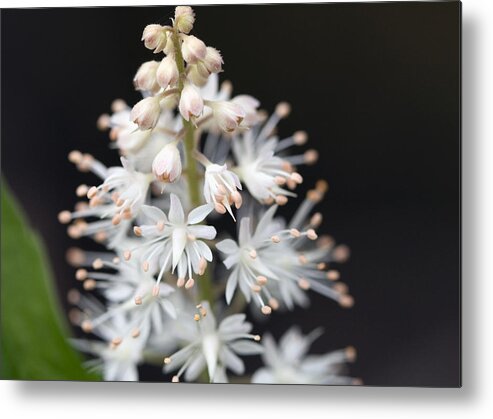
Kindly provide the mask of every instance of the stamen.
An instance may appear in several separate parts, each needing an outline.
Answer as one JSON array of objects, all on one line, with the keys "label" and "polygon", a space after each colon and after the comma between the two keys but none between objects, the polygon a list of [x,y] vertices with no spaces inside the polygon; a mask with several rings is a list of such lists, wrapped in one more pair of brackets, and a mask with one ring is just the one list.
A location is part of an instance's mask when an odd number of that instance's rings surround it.
[{"label": "stamen", "polygon": [[306,233],[307,237],[311,240],[315,240],[319,237],[313,229],[308,229]]},{"label": "stamen", "polygon": [[97,120],[97,126],[98,130],[103,131],[107,130],[110,126],[110,115],[106,114],[101,114]]},{"label": "stamen", "polygon": [[303,278],[300,278],[298,281],[298,285],[301,289],[306,290],[310,289],[310,283],[307,279]]},{"label": "stamen", "polygon": [[261,308],[261,312],[265,315],[270,315],[272,311],[272,308],[270,306],[266,305],[265,305]]},{"label": "stamen", "polygon": [[127,103],[122,99],[116,99],[112,102],[111,107],[111,109],[113,113],[115,113],[123,111],[128,107]]},{"label": "stamen", "polygon": [[278,300],[273,297],[271,297],[268,302],[270,306],[271,306],[273,310],[278,310],[279,308],[279,304]]},{"label": "stamen", "polygon": [[92,331],[93,327],[92,323],[88,320],[84,320],[81,324],[81,329],[86,333],[90,333]]},{"label": "stamen", "polygon": [[351,308],[354,304],[354,298],[349,295],[341,295],[339,299],[339,303],[341,306],[342,307],[347,308]]},{"label": "stamen", "polygon": [[143,236],[142,235],[142,229],[140,227],[136,226],[134,226],[133,230],[135,235],[139,237]]},{"label": "stamen", "polygon": [[172,377],[172,383],[179,383],[179,377],[175,375],[175,376]]},{"label": "stamen", "polygon": [[99,258],[98,258],[94,260],[92,264],[92,267],[96,270],[102,269],[104,264],[102,260]]},{"label": "stamen", "polygon": [[142,303],[142,297],[140,296],[135,296],[134,301],[136,305],[141,305]]},{"label": "stamen", "polygon": [[83,282],[83,288],[88,291],[95,289],[96,285],[96,281],[92,279],[88,279]]},{"label": "stamen", "polygon": [[340,273],[336,270],[329,270],[326,275],[327,275],[327,279],[332,280],[330,281],[335,281],[339,279],[340,277]]},{"label": "stamen", "polygon": [[152,295],[153,297],[157,297],[159,294],[160,293],[160,289],[159,285],[155,285],[152,290]]},{"label": "stamen", "polygon": [[253,249],[249,252],[249,256],[253,259],[256,259],[257,255],[257,253],[255,249]]},{"label": "stamen", "polygon": [[131,252],[129,250],[125,250],[124,253],[124,259],[127,261],[129,261],[131,257]]},{"label": "stamen", "polygon": [[352,346],[347,346],[349,347],[345,348],[345,355],[348,362],[353,362],[356,360],[357,354],[356,349]]},{"label": "stamen", "polygon": [[259,342],[261,340],[261,336],[259,335],[255,335],[253,338],[254,341]]},{"label": "stamen", "polygon": [[177,281],[177,286],[178,288],[182,288],[185,284],[185,279],[183,278],[178,278]]},{"label": "stamen", "polygon": [[281,240],[279,236],[277,235],[273,235],[271,238],[272,242],[275,243],[279,243]]},{"label": "stamen", "polygon": [[224,214],[226,213],[226,209],[223,205],[219,203],[215,203],[214,207],[215,207],[216,212],[218,212],[220,214]]},{"label": "stamen", "polygon": [[194,282],[195,282],[193,278],[189,278],[186,282],[185,285],[185,289],[189,289],[193,287],[194,286]]},{"label": "stamen", "polygon": [[292,229],[290,229],[290,235],[295,238],[301,237],[299,236],[301,235],[300,231],[294,228]]},{"label": "stamen", "polygon": [[78,269],[76,272],[75,276],[77,280],[81,281],[86,279],[88,274],[88,273],[86,269]]},{"label": "stamen", "polygon": [[314,149],[308,149],[303,155],[303,159],[305,164],[309,165],[313,165],[314,164],[318,161],[319,155],[318,151]]},{"label": "stamen", "polygon": [[296,131],[293,135],[293,139],[295,144],[299,146],[303,145],[307,142],[308,136],[308,134],[304,131]]},{"label": "stamen", "polygon": [[262,286],[266,284],[267,282],[267,278],[265,276],[259,275],[261,276],[257,276],[256,280],[257,284]]},{"label": "stamen", "polygon": [[200,315],[199,314],[195,314],[193,318],[194,318],[195,321],[199,321],[200,319]]},{"label": "stamen", "polygon": [[97,194],[98,190],[97,187],[93,186],[89,188],[87,192],[87,198],[90,199],[94,198]]},{"label": "stamen", "polygon": [[277,195],[275,199],[276,204],[281,206],[285,205],[288,201],[288,198],[284,195]]},{"label": "stamen", "polygon": [[71,220],[71,214],[70,212],[65,210],[66,211],[61,211],[58,215],[58,221],[62,224],[68,224]]},{"label": "stamen", "polygon": [[134,338],[138,338],[136,337],[140,336],[140,330],[137,328],[136,328],[132,330],[131,335]]},{"label": "stamen", "polygon": [[78,290],[76,289],[71,289],[67,294],[67,299],[69,303],[75,305],[79,303],[80,299],[80,294]]},{"label": "stamen", "polygon": [[283,119],[287,117],[289,115],[291,111],[291,107],[289,103],[285,102],[281,102],[276,106],[275,111],[275,112],[279,118]]}]

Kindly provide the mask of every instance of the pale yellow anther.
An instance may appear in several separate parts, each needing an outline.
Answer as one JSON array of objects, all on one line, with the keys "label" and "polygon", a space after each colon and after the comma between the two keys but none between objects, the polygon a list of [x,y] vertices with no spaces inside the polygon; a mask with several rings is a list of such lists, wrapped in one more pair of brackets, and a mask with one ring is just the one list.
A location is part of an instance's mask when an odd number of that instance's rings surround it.
[{"label": "pale yellow anther", "polygon": [[84,320],[81,324],[81,328],[85,333],[89,333],[93,330],[93,326],[91,322],[88,320]]},{"label": "pale yellow anther", "polygon": [[311,240],[315,240],[319,237],[318,236],[314,230],[315,229],[308,229],[306,233],[307,237]]},{"label": "pale yellow anther", "polygon": [[320,270],[325,270],[327,266],[327,264],[323,262],[321,262],[317,264],[317,269]]},{"label": "pale yellow anther", "polygon": [[86,279],[88,274],[88,273],[86,269],[78,269],[76,272],[75,276],[77,280],[81,281]]},{"label": "pale yellow anther", "polygon": [[160,291],[160,286],[158,285],[154,285],[152,291],[152,295],[153,297],[157,297],[159,295]]},{"label": "pale yellow anther", "polygon": [[280,206],[287,204],[288,200],[288,198],[284,195],[277,195],[275,199],[276,204]]},{"label": "pale yellow anther", "polygon": [[69,161],[75,164],[79,164],[82,160],[83,156],[81,152],[77,150],[74,150],[70,152],[68,156]]},{"label": "pale yellow anther", "polygon": [[338,280],[340,277],[340,273],[336,270],[329,270],[326,275],[328,280],[334,281]]},{"label": "pale yellow anther", "polygon": [[272,308],[270,306],[266,305],[265,305],[261,308],[261,312],[265,315],[270,315],[272,311]]},{"label": "pale yellow anther", "polygon": [[138,328],[134,328],[131,333],[131,336],[134,338],[138,338],[136,337],[140,336],[140,330]]},{"label": "pale yellow anther", "polygon": [[265,276],[261,275],[259,276],[257,276],[256,281],[258,285],[263,286],[267,283],[267,278]]},{"label": "pale yellow anther", "polygon": [[252,284],[251,286],[251,290],[255,293],[260,293],[262,289],[262,287],[260,285],[256,284]]},{"label": "pale yellow anther", "polygon": [[193,287],[195,282],[193,278],[189,278],[186,282],[185,285],[185,289],[189,289]]},{"label": "pale yellow anther", "polygon": [[194,318],[195,321],[199,321],[200,319],[200,315],[199,314],[195,314],[193,318]]},{"label": "pale yellow anther", "polygon": [[293,139],[295,144],[299,146],[303,145],[307,142],[308,136],[306,132],[304,131],[296,131],[293,135]]},{"label": "pale yellow anther", "polygon": [[102,260],[103,259],[98,258],[93,261],[92,266],[94,269],[98,270],[103,268],[104,264]]},{"label": "pale yellow anther", "polygon": [[172,383],[179,383],[179,377],[175,375],[175,376],[172,377]]},{"label": "pale yellow anther", "polygon": [[122,338],[120,337],[116,337],[112,339],[111,344],[115,346],[117,346],[121,344],[122,340]]},{"label": "pale yellow anther", "polygon": [[298,285],[301,289],[306,290],[310,289],[310,283],[307,279],[303,278],[300,278],[298,281]]},{"label": "pale yellow anther", "polygon": [[281,102],[276,106],[275,111],[275,112],[279,118],[286,118],[289,114],[291,111],[291,107],[289,103],[285,102]]},{"label": "pale yellow anther", "polygon": [[169,357],[165,357],[164,360],[164,364],[168,365],[169,364],[171,363],[171,358]]},{"label": "pale yellow anther", "polygon": [[347,308],[351,308],[354,304],[354,298],[349,295],[344,294],[339,297],[339,303],[342,307]]},{"label": "pale yellow anther", "polygon": [[143,236],[142,235],[142,231],[141,227],[137,226],[134,226],[133,230],[135,235],[139,237]]},{"label": "pale yellow anther", "polygon": [[89,188],[86,195],[87,195],[87,198],[90,199],[94,198],[97,194],[98,190],[97,187],[93,186]]},{"label": "pale yellow anther", "polygon": [[115,214],[112,219],[112,224],[115,225],[121,224],[120,223],[122,219],[122,216],[119,214]]},{"label": "pale yellow anther", "polygon": [[68,224],[71,220],[71,214],[70,212],[65,210],[66,211],[61,211],[58,215],[58,221],[62,224]]},{"label": "pale yellow anther", "polygon": [[290,176],[291,180],[293,180],[295,183],[300,184],[304,181],[303,180],[302,176],[298,173],[296,172],[292,172]]},{"label": "pale yellow anther", "polygon": [[83,282],[83,287],[86,291],[90,291],[95,289],[96,285],[96,281],[92,279],[88,279]]},{"label": "pale yellow anther", "polygon": [[218,212],[220,214],[224,214],[226,213],[226,209],[223,205],[219,203],[215,203],[214,207],[217,213]]},{"label": "pale yellow anther", "polygon": [[177,281],[177,286],[178,288],[182,288],[185,284],[185,278],[178,278]]},{"label": "pale yellow anther", "polygon": [[293,228],[291,229],[290,230],[290,235],[295,238],[301,237],[300,236],[301,234],[299,230],[294,228]]},{"label": "pale yellow anther", "polygon": [[98,130],[103,131],[104,131],[110,127],[110,115],[106,114],[103,114],[98,117],[96,125],[97,125]]},{"label": "pale yellow anther", "polygon": [[144,261],[142,264],[142,268],[144,272],[147,272],[149,269],[149,263],[148,261]]},{"label": "pale yellow anther", "polygon": [[134,301],[136,305],[141,305],[142,303],[142,297],[140,295],[136,295],[138,296],[135,296]]},{"label": "pale yellow anther", "polygon": [[260,335],[256,335],[253,337],[254,341],[259,342],[261,340],[261,336]]},{"label": "pale yellow anther", "polygon": [[115,113],[123,111],[127,109],[127,103],[122,99],[116,99],[112,102],[111,106],[111,110]]},{"label": "pale yellow anther", "polygon": [[257,253],[255,249],[251,249],[253,250],[250,250],[249,254],[250,258],[255,259],[256,259],[257,255]]},{"label": "pale yellow anther", "polygon": [[313,149],[308,149],[310,150],[305,151],[304,156],[303,156],[305,164],[310,165],[311,165],[317,162],[319,157],[319,155],[317,151]]},{"label": "pale yellow anther", "polygon": [[274,181],[277,185],[281,186],[285,184],[286,183],[286,179],[284,177],[280,176],[275,176],[274,179]]},{"label": "pale yellow anther", "polygon": [[76,194],[78,197],[82,197],[87,196],[88,190],[88,186],[84,184],[82,184],[78,186],[76,190]]},{"label": "pale yellow anther", "polygon": [[310,225],[316,228],[322,223],[323,217],[321,213],[317,212],[311,217],[310,221]]},{"label": "pale yellow anther", "polygon": [[273,235],[271,238],[272,242],[275,243],[279,243],[281,240],[279,236],[277,235]]},{"label": "pale yellow anther", "polygon": [[163,231],[165,226],[165,222],[163,221],[158,221],[156,225],[156,226],[158,230],[158,231],[162,232]]},{"label": "pale yellow anther", "polygon": [[273,297],[271,297],[268,302],[270,306],[271,306],[273,310],[278,310],[279,308],[279,303],[277,299]]},{"label": "pale yellow anther", "polygon": [[123,254],[124,255],[124,259],[127,261],[131,259],[131,251],[127,250],[125,250]]}]

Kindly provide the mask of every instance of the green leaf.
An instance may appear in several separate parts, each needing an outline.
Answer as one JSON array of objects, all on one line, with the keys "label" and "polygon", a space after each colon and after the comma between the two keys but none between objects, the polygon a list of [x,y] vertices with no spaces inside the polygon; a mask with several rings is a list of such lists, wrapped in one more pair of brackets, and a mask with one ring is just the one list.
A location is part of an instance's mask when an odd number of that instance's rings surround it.
[{"label": "green leaf", "polygon": [[69,329],[58,303],[46,254],[38,235],[30,229],[28,222],[19,205],[2,179],[1,190],[1,263],[0,301],[1,305],[0,354],[0,379],[48,380],[99,380],[98,376],[87,372],[81,364],[81,356],[68,344]]}]

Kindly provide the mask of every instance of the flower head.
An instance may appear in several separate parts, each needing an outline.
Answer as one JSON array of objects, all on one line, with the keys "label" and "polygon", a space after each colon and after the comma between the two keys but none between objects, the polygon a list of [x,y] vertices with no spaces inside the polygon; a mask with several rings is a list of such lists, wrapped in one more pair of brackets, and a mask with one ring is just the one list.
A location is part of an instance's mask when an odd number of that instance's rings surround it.
[{"label": "flower head", "polygon": [[238,355],[254,355],[262,352],[262,347],[257,343],[261,338],[257,335],[250,335],[252,325],[245,321],[246,316],[242,314],[237,314],[224,318],[217,327],[215,316],[209,306],[208,302],[204,301],[197,307],[199,313],[193,317],[189,316],[181,320],[183,325],[182,332],[180,338],[185,344],[183,348],[169,357],[165,358],[165,372],[180,370],[173,378],[173,382],[178,382],[183,373],[186,381],[194,381],[204,369],[207,369],[208,375],[211,382],[227,382],[226,368],[239,375],[244,373],[244,363]]},{"label": "flower head", "polygon": [[[178,286],[192,287],[194,283],[193,273],[201,275],[205,272],[207,261],[212,261],[212,252],[206,243],[200,239],[213,240],[216,235],[215,227],[204,225],[197,225],[205,219],[212,209],[212,205],[203,205],[192,210],[186,218],[179,198],[174,194],[170,194],[170,209],[168,215],[156,207],[144,206],[142,209],[144,217],[148,223],[134,228],[135,233],[145,239],[139,256],[143,269],[152,272],[159,272],[157,282],[160,282],[165,272],[177,270],[178,278]],[[185,279],[188,274],[188,279],[185,285]],[[128,259],[132,252],[128,252]]]},{"label": "flower head", "polygon": [[354,361],[356,354],[354,348],[350,347],[342,350],[333,351],[323,355],[306,355],[314,340],[318,338],[322,333],[320,329],[315,330],[306,336],[302,335],[298,328],[292,327],[282,337],[277,346],[271,334],[264,335],[263,340],[264,350],[262,356],[265,366],[256,371],[252,377],[252,383],[277,384],[305,384],[348,385],[358,384],[358,380],[341,374],[346,363]]}]

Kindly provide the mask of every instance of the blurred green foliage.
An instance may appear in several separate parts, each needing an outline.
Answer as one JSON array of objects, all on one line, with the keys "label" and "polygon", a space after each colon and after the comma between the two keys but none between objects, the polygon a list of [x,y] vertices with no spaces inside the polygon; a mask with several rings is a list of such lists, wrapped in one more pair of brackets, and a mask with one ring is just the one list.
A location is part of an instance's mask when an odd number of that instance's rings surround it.
[{"label": "blurred green foliage", "polygon": [[69,331],[59,306],[46,253],[36,232],[32,231],[21,208],[2,178],[1,189],[1,261],[0,300],[0,378],[5,379],[38,380],[100,380],[98,376],[87,372],[81,364],[81,358],[67,341]]}]

